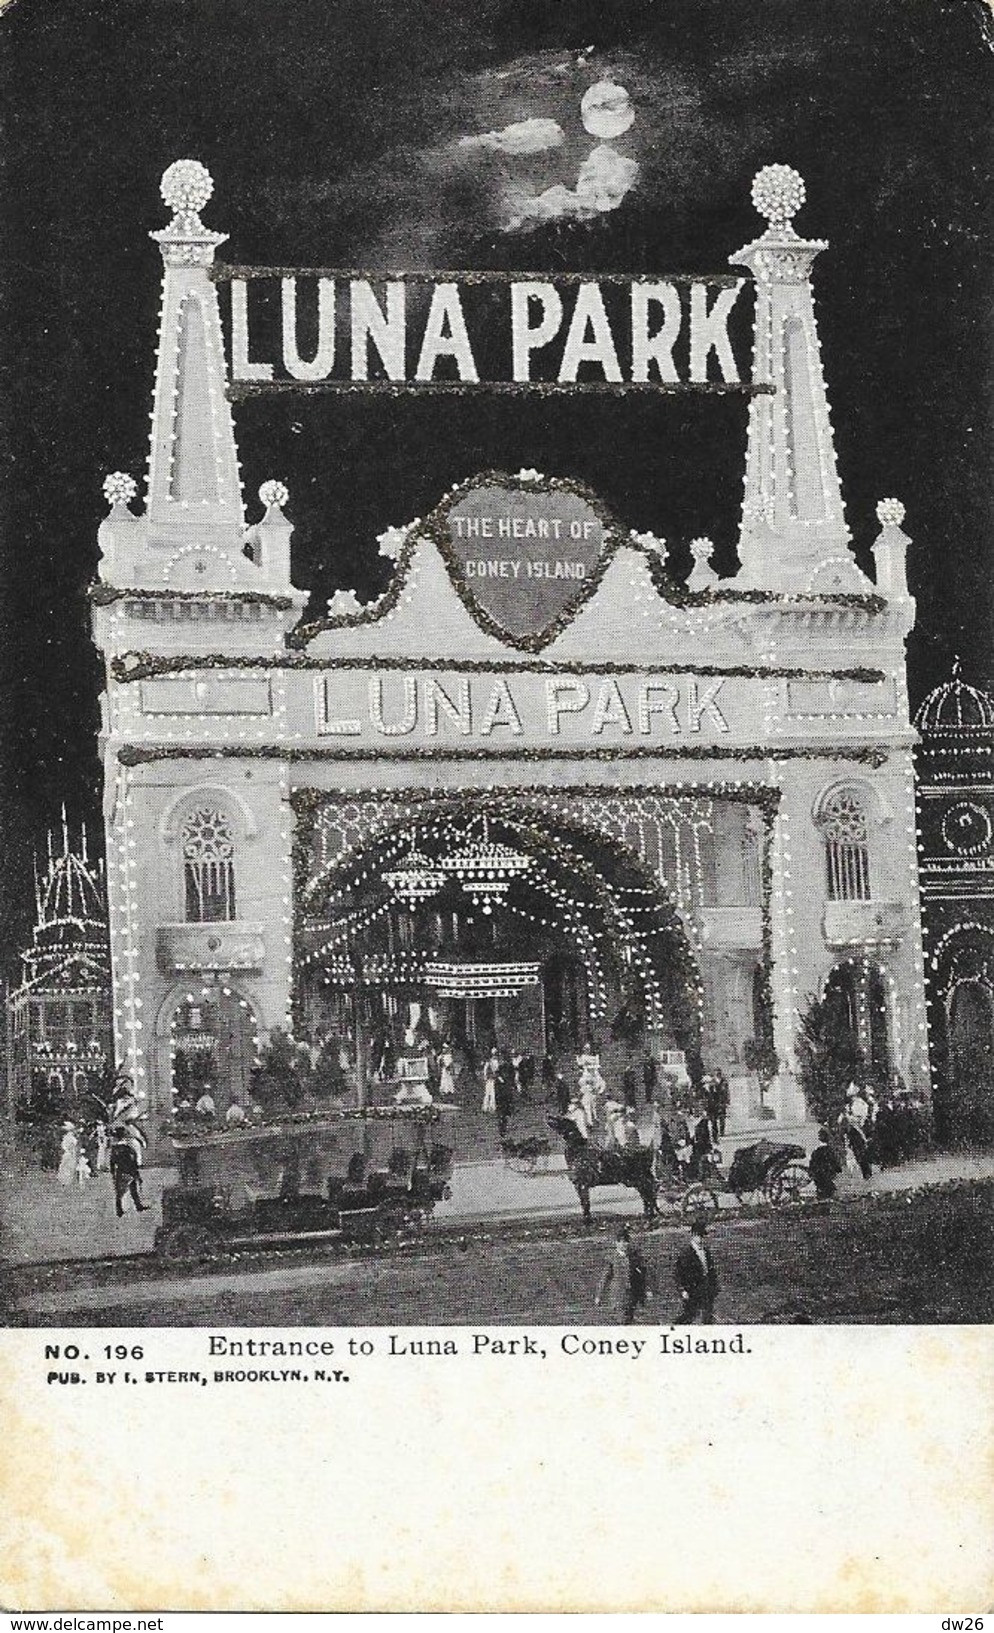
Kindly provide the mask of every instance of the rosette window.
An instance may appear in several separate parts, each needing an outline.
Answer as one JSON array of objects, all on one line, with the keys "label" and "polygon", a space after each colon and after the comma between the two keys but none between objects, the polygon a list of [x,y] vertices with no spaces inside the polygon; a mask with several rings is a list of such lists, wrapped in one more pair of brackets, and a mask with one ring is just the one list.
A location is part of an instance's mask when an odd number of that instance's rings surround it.
[{"label": "rosette window", "polygon": [[820,813],[820,825],[825,848],[827,892],[830,901],[863,901],[871,898],[870,865],[866,806],[859,790],[851,785],[834,790]]},{"label": "rosette window", "polygon": [[234,856],[235,844],[231,821],[222,809],[205,805],[194,810],[185,819],[182,830],[182,844],[185,917],[188,923],[224,922],[234,920],[236,916]]}]

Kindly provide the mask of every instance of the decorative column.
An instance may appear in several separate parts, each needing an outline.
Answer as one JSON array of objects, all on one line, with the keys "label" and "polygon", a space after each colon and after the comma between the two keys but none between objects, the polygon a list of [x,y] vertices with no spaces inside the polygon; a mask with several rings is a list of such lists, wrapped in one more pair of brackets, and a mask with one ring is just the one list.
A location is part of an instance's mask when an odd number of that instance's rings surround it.
[{"label": "decorative column", "polygon": [[897,498],[885,498],[877,503],[876,514],[881,530],[872,548],[875,563],[877,591],[891,601],[906,601],[910,599],[906,573],[906,556],[911,540],[901,527],[905,517],[905,506]]},{"label": "decorative column", "polygon": [[814,259],[827,243],[799,238],[791,223],[806,198],[801,175],[785,165],[770,165],[756,175],[752,189],[753,204],[769,223],[762,236],[730,258],[731,264],[747,266],[755,279],[755,323],[753,383],[773,386],[773,393],[756,393],[750,402],[744,500],[739,542],[740,586],[779,590],[809,590],[820,565],[841,560],[860,588],[868,587],[851,558],[816,324],[810,274]]}]

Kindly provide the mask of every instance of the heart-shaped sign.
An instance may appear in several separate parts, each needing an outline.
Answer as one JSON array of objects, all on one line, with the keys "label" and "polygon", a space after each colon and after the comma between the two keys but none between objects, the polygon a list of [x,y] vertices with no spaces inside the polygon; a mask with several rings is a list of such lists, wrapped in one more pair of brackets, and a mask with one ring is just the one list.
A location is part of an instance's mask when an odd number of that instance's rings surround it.
[{"label": "heart-shaped sign", "polygon": [[446,513],[450,562],[466,595],[490,625],[511,642],[537,649],[557,634],[566,615],[586,597],[604,548],[604,524],[590,503],[567,488],[506,485],[489,479],[465,491]]}]

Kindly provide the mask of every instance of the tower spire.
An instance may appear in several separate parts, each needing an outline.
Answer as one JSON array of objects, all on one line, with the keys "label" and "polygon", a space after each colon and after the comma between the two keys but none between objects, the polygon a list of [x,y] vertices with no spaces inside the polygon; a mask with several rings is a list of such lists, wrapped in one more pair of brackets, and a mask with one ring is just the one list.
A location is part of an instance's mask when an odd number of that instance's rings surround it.
[{"label": "tower spire", "polygon": [[147,508],[150,543],[202,544],[241,551],[243,510],[232,415],[225,394],[226,375],[217,291],[209,276],[216,248],[227,238],[204,227],[199,214],[214,190],[208,170],[196,160],[181,159],[169,166],[162,177],[161,195],[174,214],[167,228],[150,234],[160,247],[164,264],[160,329],[152,419]]},{"label": "tower spire", "polygon": [[806,198],[802,177],[787,165],[770,165],[759,171],[753,182],[752,201],[768,223],[762,235],[730,258],[731,264],[748,266],[755,280],[755,332],[753,382],[773,387],[773,392],[754,395],[749,412],[745,489],[739,547],[743,581],[754,587],[802,591],[819,589],[819,567],[829,561],[855,582],[844,587],[867,587],[849,553],[850,534],[846,524],[816,324],[810,273],[816,256],[827,247],[826,241],[801,239],[791,223]]}]

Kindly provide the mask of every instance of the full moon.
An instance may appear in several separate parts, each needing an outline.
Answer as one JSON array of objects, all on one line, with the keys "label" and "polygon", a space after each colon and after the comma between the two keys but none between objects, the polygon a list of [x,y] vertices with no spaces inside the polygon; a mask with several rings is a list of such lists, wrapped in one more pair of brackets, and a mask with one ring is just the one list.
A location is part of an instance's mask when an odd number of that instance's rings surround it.
[{"label": "full moon", "polygon": [[634,122],[635,112],[628,91],[622,86],[610,81],[599,81],[587,89],[580,103],[581,120],[587,132],[601,139],[617,137],[625,133]]}]

